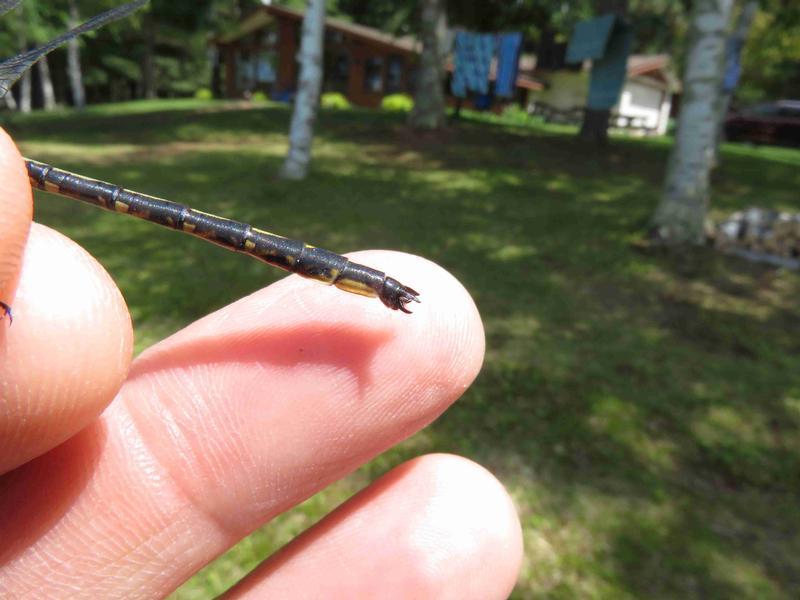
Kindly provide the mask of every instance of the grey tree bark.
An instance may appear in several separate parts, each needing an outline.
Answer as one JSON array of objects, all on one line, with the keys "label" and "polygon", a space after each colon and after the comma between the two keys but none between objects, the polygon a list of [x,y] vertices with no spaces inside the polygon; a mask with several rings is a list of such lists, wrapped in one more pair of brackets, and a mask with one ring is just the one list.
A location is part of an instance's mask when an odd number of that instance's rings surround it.
[{"label": "grey tree bark", "polygon": [[302,28],[300,51],[298,57],[300,68],[297,90],[289,135],[290,148],[279,175],[285,179],[300,180],[306,177],[311,159],[311,151],[313,139],[313,129],[318,107],[323,73],[323,49],[325,4],[324,0],[308,0]]},{"label": "grey tree bark", "polygon": [[669,244],[702,244],[705,240],[705,222],[709,199],[709,177],[713,161],[724,65],[727,28],[731,18],[733,0],[693,0],[688,48],[683,85],[684,91],[675,142],[670,156],[663,194],[653,218],[651,236],[654,241]]},{"label": "grey tree bark", "polygon": [[[19,80],[19,95],[18,110],[23,113],[29,113],[32,108],[32,84],[30,71],[28,68]],[[28,47],[28,40],[25,31],[25,22],[22,21],[23,24],[20,28],[18,35],[18,42],[20,51],[25,51]]]},{"label": "grey tree bark", "polygon": [[[729,39],[728,43],[733,45],[738,48],[743,48],[747,38],[756,13],[759,7],[759,0],[747,0],[742,8],[738,18],[737,24]],[[716,166],[719,162],[719,147],[723,137],[724,122],[730,108],[735,91],[735,89],[723,89],[719,109],[717,128],[717,134],[714,152],[714,165]]]},{"label": "grey tree bark", "polygon": [[5,101],[6,107],[10,110],[14,111],[18,110],[18,105],[15,98],[13,94],[9,91],[4,97],[3,100]]},{"label": "grey tree bark", "polygon": [[429,130],[444,128],[446,118],[444,84],[445,71],[444,67],[445,53],[444,45],[447,32],[447,21],[444,0],[423,0],[421,10],[421,35],[423,44],[414,107],[409,117],[409,123],[413,128]]},{"label": "grey tree bark", "polygon": [[48,62],[46,56],[43,56],[37,64],[40,84],[43,100],[43,107],[45,111],[50,111],[54,109],[56,105],[55,94]]},{"label": "grey tree bark", "polygon": [[[85,89],[83,84],[81,64],[80,59],[80,48],[78,38],[73,38],[67,42],[67,66],[68,76],[72,97],[74,107],[80,110],[86,106]],[[68,25],[70,29],[78,25],[80,21],[80,17],[77,5],[75,0],[70,0],[69,5],[69,10]]]}]

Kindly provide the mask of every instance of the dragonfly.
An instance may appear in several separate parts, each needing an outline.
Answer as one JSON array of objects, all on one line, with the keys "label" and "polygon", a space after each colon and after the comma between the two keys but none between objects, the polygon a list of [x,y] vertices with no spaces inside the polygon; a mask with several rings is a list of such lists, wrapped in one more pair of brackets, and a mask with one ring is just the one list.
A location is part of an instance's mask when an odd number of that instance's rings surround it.
[{"label": "dragonfly", "polygon": [[[418,292],[379,270],[354,262],[339,254],[256,228],[249,224],[200,211],[180,203],[129,190],[121,186],[59,169],[48,164],[25,158],[25,164],[32,187],[47,192],[82,201],[106,210],[135,217],[189,234],[236,252],[242,253],[289,272],[330,285],[347,292],[380,299],[388,308],[411,314],[406,305],[420,301]],[[39,47],[27,51],[0,63],[0,100],[23,74],[45,55],[78,35],[127,16],[144,6],[148,0],[135,0],[101,13]],[[16,8],[23,0],[0,0],[0,15]],[[9,321],[13,320],[11,307],[0,300],[0,308]]]}]

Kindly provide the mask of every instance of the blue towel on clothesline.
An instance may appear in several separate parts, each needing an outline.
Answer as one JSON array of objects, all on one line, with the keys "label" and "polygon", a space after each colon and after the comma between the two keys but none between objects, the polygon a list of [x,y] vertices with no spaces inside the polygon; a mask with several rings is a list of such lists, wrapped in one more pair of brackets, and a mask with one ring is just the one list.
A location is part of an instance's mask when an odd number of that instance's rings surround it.
[{"label": "blue towel on clothesline", "polygon": [[501,34],[498,37],[498,57],[495,88],[496,95],[502,97],[513,97],[515,89],[523,38],[522,33],[516,32]]},{"label": "blue towel on clothesline", "polygon": [[467,90],[482,94],[488,93],[489,73],[491,62],[494,52],[495,36],[491,34],[484,34],[463,31],[456,33],[455,48],[455,69],[451,83],[451,90],[454,96],[461,98],[466,97]]}]

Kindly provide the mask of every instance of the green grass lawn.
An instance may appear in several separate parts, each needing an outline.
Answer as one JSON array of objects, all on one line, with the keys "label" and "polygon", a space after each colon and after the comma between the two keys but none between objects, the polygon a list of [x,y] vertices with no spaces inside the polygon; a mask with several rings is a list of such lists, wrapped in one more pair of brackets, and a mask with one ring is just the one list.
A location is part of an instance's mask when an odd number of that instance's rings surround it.
[{"label": "green grass lawn", "polygon": [[[7,120],[6,124],[28,156],[242,220],[340,252],[366,248],[392,248],[425,255],[452,271],[474,295],[487,329],[487,358],[482,374],[462,399],[431,427],[247,538],[181,588],[175,598],[209,598],[223,591],[257,563],[381,473],[412,456],[433,451],[460,453],[485,465],[504,482],[517,503],[524,528],[526,559],[515,597],[592,598],[797,598],[800,586],[800,275],[701,252],[673,257],[641,250],[636,244],[658,200],[669,141],[617,138],[603,153],[584,148],[568,129],[496,123],[468,115],[442,136],[417,138],[404,129],[402,116],[363,111],[328,112],[320,116],[312,178],[300,184],[274,179],[286,149],[289,110],[284,107],[185,101],[129,104]],[[36,217],[80,242],[108,268],[129,302],[140,350],[199,317],[283,276],[280,272],[187,237],[50,196],[37,198]],[[751,204],[800,211],[800,151],[729,146],[714,177],[713,209],[718,216]]]}]

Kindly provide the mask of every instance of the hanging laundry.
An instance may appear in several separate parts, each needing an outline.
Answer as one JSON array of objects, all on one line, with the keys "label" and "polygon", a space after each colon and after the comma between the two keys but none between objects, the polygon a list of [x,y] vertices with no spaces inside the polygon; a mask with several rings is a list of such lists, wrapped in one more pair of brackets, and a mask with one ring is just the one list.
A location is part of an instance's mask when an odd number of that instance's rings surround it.
[{"label": "hanging laundry", "polygon": [[494,50],[495,36],[491,34],[483,34],[461,31],[456,34],[455,45],[455,69],[451,84],[451,90],[454,96],[461,98],[466,97],[467,90],[482,94],[488,94],[489,72]]},{"label": "hanging laundry", "polygon": [[723,81],[723,91],[727,93],[733,92],[736,88],[741,74],[741,68],[740,57],[742,49],[744,45],[743,40],[736,38],[732,38],[727,41],[726,48],[726,63]]},{"label": "hanging laundry", "polygon": [[518,32],[506,33],[498,35],[498,47],[497,66],[495,88],[495,95],[502,97],[513,97],[515,89],[523,38],[522,34]]},{"label": "hanging laundry", "polygon": [[589,59],[593,60],[587,103],[588,108],[597,110],[610,109],[617,103],[627,75],[627,62],[633,38],[632,29],[626,21],[613,15],[606,15],[577,24],[568,45],[566,62],[574,63]]},{"label": "hanging laundry", "polygon": [[617,18],[613,13],[577,23],[568,44],[565,61],[569,63],[575,63],[602,58],[605,53],[608,42],[612,34]]}]

